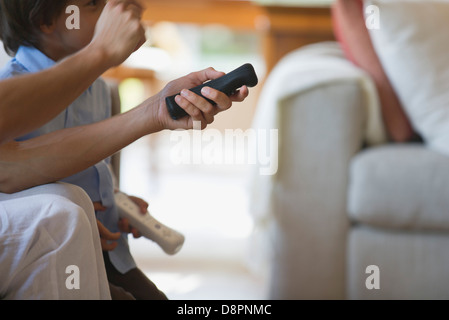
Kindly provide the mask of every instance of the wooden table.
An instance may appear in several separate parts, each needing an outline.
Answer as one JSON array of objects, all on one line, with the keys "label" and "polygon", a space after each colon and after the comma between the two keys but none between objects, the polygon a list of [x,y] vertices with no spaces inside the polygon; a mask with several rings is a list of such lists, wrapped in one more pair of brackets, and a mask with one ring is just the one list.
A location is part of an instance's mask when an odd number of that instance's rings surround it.
[{"label": "wooden table", "polygon": [[[190,23],[198,25],[221,24],[236,30],[253,31],[263,38],[261,51],[265,59],[268,73],[273,67],[284,55],[293,50],[304,45],[322,41],[334,40],[330,9],[329,7],[285,6],[260,5],[253,1],[237,0],[143,0],[147,9],[144,11],[143,20],[149,25],[163,21],[178,23]],[[133,74],[137,76],[151,77],[151,73],[146,73],[141,70],[128,70],[129,68],[121,67],[109,73],[109,76],[123,78]]]},{"label": "wooden table", "polygon": [[286,6],[271,6],[257,4],[253,1],[235,0],[144,0],[147,7],[142,18],[149,23],[164,21],[169,21],[177,23],[193,23],[198,25],[215,24],[222,24],[236,30],[250,30],[261,34],[263,38],[263,46],[262,50],[269,70],[287,53],[294,49],[304,45],[321,41],[334,40],[330,10],[330,7]]}]

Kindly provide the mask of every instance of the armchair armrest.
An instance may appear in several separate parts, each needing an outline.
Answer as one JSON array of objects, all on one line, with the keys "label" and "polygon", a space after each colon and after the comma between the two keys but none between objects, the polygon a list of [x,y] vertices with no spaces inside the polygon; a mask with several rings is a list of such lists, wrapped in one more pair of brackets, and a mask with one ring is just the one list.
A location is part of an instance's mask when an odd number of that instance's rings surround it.
[{"label": "armchair armrest", "polygon": [[[349,223],[347,212],[347,191],[350,160],[367,141],[371,144],[383,142],[385,138],[378,111],[369,109],[369,103],[376,109],[374,88],[365,74],[344,59],[341,55],[337,55],[339,48],[332,44],[321,44],[297,50],[281,61],[267,80],[262,92],[254,126],[258,128],[279,128],[279,169],[275,176],[265,177],[253,174],[252,209],[258,227],[269,226],[270,232],[270,299],[344,299],[344,287],[346,234]],[[375,116],[379,117],[373,121],[379,127],[375,130],[367,131],[369,116]],[[328,49],[332,49],[332,54],[327,54]],[[268,199],[264,203],[258,199]]]}]

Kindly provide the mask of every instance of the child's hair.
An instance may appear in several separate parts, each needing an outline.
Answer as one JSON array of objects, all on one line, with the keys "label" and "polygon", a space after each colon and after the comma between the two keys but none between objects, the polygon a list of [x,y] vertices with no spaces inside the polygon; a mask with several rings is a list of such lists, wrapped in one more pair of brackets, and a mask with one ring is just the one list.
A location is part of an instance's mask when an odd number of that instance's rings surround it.
[{"label": "child's hair", "polygon": [[0,0],[0,38],[3,42],[4,47],[7,53],[11,55],[15,54],[20,46],[33,46],[39,49],[40,35],[40,25],[51,25],[58,16],[63,13],[68,1],[69,0]]}]

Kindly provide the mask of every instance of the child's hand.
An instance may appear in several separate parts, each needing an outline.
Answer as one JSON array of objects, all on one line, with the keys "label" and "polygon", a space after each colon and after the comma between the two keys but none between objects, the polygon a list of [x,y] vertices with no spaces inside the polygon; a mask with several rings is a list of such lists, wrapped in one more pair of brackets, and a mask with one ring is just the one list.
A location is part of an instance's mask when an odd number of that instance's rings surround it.
[{"label": "child's hand", "polygon": [[[114,233],[113,233],[108,229],[97,219],[97,225],[99,230],[101,245],[103,251],[112,251],[118,245],[117,241],[120,237],[120,232]],[[93,204],[95,212],[96,211],[105,211],[107,208],[103,206],[100,202],[94,202]]]},{"label": "child's hand", "polygon": [[117,242],[120,237],[120,232],[114,233],[113,233],[108,229],[98,220],[97,221],[97,225],[99,230],[101,245],[103,251],[109,251],[113,250],[117,246]]},{"label": "child's hand", "polygon": [[[241,102],[249,95],[249,89],[245,86],[236,91],[236,93],[230,97],[219,91],[211,88],[205,87],[202,92],[203,95],[218,105],[214,106],[202,97],[186,89],[192,88],[202,84],[206,81],[216,79],[226,74],[218,71],[212,68],[208,68],[201,71],[195,72],[171,82],[159,93],[159,106],[157,116],[162,128],[167,129],[193,129],[193,121],[200,121],[202,129],[213,122],[215,115],[230,108],[233,102]],[[176,99],[177,104],[188,113],[191,117],[185,117],[175,121],[171,119],[166,107],[165,98],[181,92]]]},{"label": "child's hand", "polygon": [[[142,236],[141,235],[139,231],[135,228],[130,225],[128,219],[125,218],[121,218],[118,223],[119,228],[122,232],[131,233],[133,234],[134,238],[138,238]],[[129,196],[129,197],[133,202],[137,204],[140,209],[140,213],[144,215],[148,212],[147,211],[149,204],[144,200],[140,198],[133,196]]]}]

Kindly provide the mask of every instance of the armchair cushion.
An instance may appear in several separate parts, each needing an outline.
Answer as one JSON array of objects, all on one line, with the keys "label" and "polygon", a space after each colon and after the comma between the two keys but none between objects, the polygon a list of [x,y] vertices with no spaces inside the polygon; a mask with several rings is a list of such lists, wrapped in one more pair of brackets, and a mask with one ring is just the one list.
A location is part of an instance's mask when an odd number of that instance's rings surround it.
[{"label": "armchair cushion", "polygon": [[449,230],[449,199],[448,192],[441,192],[449,189],[449,162],[446,156],[426,148],[421,144],[403,144],[401,145],[386,145],[367,149],[354,157],[351,166],[348,207],[349,215],[353,221],[380,227],[414,229]]},{"label": "armchair cushion", "polygon": [[367,0],[367,4],[375,5],[379,8],[380,16],[380,29],[370,31],[375,49],[391,82],[415,128],[429,146],[439,151],[449,155],[449,54],[449,43],[447,39],[447,23],[449,19],[449,2],[445,1],[377,0]]}]

